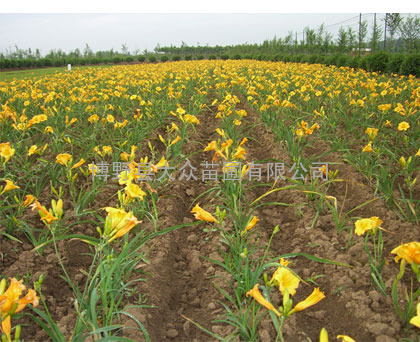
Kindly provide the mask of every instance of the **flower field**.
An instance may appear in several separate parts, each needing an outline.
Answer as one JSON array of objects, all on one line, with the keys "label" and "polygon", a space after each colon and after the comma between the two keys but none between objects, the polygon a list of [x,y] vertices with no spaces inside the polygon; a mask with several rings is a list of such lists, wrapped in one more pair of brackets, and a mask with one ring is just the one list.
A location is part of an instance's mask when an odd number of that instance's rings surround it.
[{"label": "flower field", "polygon": [[2,340],[7,341],[274,341],[419,341],[420,323],[420,81],[416,77],[371,73],[344,67],[276,62],[201,60],[91,68],[0,82],[0,309]]}]

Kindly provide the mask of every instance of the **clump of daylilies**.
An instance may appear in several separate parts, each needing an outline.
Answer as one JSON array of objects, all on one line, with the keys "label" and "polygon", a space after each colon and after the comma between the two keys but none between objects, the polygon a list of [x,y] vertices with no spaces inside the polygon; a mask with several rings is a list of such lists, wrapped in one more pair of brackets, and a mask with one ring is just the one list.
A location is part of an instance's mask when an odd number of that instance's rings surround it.
[{"label": "clump of daylilies", "polygon": [[[26,288],[23,284],[23,280],[18,280],[15,278],[10,278],[10,284],[6,291],[7,279],[2,279],[0,283],[0,315],[2,335],[2,340],[10,342],[12,341],[11,334],[12,328],[11,319],[13,315],[20,312],[29,304],[32,304],[35,308],[39,303],[39,299],[36,294],[35,290],[31,289],[22,297],[21,297]],[[15,329],[15,333],[14,342],[19,340],[21,329],[19,324]]]},{"label": "clump of daylilies", "polygon": [[[382,220],[375,216],[375,217],[360,219],[355,222],[355,234],[359,236],[365,235],[364,242],[364,247],[367,254],[368,254],[372,280],[382,294],[386,296],[386,288],[380,273],[385,263],[385,260],[382,255],[383,247],[382,228],[380,227],[383,222]],[[372,244],[372,253],[369,247],[370,241]]]},{"label": "clump of daylilies", "polygon": [[[420,242],[416,241],[403,244],[395,248],[391,251],[392,254],[396,254],[395,261],[400,263],[400,272],[393,281],[392,292],[392,299],[394,308],[404,325],[408,325],[408,322],[420,329],[420,269],[419,271],[420,263]],[[416,277],[417,283],[418,284],[417,288],[413,293],[413,287],[409,293],[405,289],[405,295],[406,303],[403,308],[398,293],[398,285],[405,273],[405,268],[407,262],[409,264]]]},{"label": "clump of daylilies", "polygon": [[[294,307],[291,296],[295,295],[297,287],[299,287],[300,279],[297,275],[288,268],[289,262],[281,257],[279,265],[269,282],[266,275],[264,275],[265,281],[265,287],[262,287],[267,295],[267,299],[260,291],[260,285],[256,283],[253,288],[246,293],[246,297],[250,296],[254,298],[258,303],[274,313],[276,315],[270,317],[276,321],[274,323],[278,330],[278,335],[281,341],[283,341],[282,328],[286,319],[292,314],[306,309],[316,304],[320,301],[325,298],[325,294],[318,288],[315,288],[311,294],[304,300],[299,302]],[[283,297],[282,306],[281,304],[277,310],[269,300],[268,294],[273,287],[278,287]]]}]

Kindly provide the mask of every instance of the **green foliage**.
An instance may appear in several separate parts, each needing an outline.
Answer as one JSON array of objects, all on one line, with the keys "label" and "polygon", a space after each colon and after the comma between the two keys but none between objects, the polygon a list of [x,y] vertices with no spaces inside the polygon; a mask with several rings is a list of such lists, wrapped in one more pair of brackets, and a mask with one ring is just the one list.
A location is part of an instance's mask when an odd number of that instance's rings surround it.
[{"label": "green foliage", "polygon": [[129,56],[125,58],[125,62],[126,62],[130,63],[134,61],[134,58],[131,56]]},{"label": "green foliage", "polygon": [[144,62],[146,58],[144,57],[146,56],[140,55],[138,57],[137,55],[137,60],[140,62]]},{"label": "green foliage", "polygon": [[224,60],[228,60],[229,58],[230,57],[226,54],[222,54],[224,55],[221,55],[221,59]]},{"label": "green foliage", "polygon": [[169,59],[169,57],[165,55],[164,55],[160,57],[160,61],[163,62],[167,62]]},{"label": "green foliage", "polygon": [[192,56],[190,55],[186,55],[184,59],[188,61],[192,60]]},{"label": "green foliage", "polygon": [[406,56],[406,57],[402,63],[401,66],[400,72],[405,75],[409,75],[420,76],[420,54],[415,54],[417,55],[410,55]]},{"label": "green foliage", "polygon": [[386,71],[389,60],[389,56],[387,53],[383,52],[378,52],[368,57],[368,67],[369,71],[373,71],[375,72],[382,71]]},{"label": "green foliage", "polygon": [[121,57],[116,56],[116,57],[113,58],[113,62],[114,64],[121,63],[122,60]]},{"label": "green foliage", "polygon": [[157,61],[156,57],[152,55],[153,56],[151,56],[148,58],[149,62],[154,63]]},{"label": "green foliage", "polygon": [[181,59],[182,58],[178,55],[176,55],[172,57],[172,60],[175,61],[180,61]]}]

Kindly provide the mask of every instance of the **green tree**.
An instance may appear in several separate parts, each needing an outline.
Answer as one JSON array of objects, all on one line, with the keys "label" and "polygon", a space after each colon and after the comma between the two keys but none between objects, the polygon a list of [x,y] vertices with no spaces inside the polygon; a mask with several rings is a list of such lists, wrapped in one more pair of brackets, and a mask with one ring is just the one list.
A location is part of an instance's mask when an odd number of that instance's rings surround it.
[{"label": "green tree", "polygon": [[337,43],[338,49],[339,47],[340,52],[344,52],[347,50],[348,44],[348,32],[342,27],[340,27],[338,34]]},{"label": "green tree", "polygon": [[420,25],[420,18],[416,16],[410,16],[400,23],[399,30],[400,33],[405,45],[406,51],[413,52],[419,49]]}]

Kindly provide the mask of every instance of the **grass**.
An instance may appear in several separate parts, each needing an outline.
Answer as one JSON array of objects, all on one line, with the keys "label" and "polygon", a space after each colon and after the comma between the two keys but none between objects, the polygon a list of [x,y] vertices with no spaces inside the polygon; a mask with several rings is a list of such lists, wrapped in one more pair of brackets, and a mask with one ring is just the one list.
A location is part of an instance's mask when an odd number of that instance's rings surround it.
[{"label": "grass", "polygon": [[[0,71],[0,81],[10,81],[14,79],[18,79],[18,80],[27,78],[31,78],[54,74],[58,73],[67,72],[67,66],[63,67],[50,67],[35,69],[16,70],[12,71]],[[72,67],[72,70],[81,70],[91,68],[105,68],[113,65],[96,65],[94,66],[82,66]]]}]

